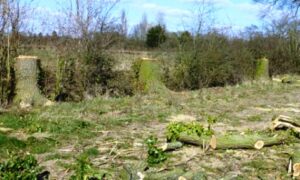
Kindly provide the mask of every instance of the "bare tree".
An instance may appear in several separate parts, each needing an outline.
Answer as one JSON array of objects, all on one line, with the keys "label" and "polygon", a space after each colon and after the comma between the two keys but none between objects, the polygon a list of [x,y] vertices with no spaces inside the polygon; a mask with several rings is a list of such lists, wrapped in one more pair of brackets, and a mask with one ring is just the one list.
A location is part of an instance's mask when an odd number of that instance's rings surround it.
[{"label": "bare tree", "polygon": [[143,15],[140,23],[134,26],[133,31],[133,36],[138,39],[144,41],[146,40],[146,35],[148,30],[150,26],[148,22],[148,19],[146,14],[144,13]]},{"label": "bare tree", "polygon": [[1,43],[0,48],[1,58],[1,72],[0,76],[1,86],[1,95],[0,99],[2,102],[6,101],[12,95],[8,95],[14,92],[13,91],[10,86],[12,82],[11,77],[11,70],[13,66],[12,58],[13,60],[18,54],[19,45],[20,41],[19,36],[20,36],[20,32],[25,26],[25,22],[27,21],[32,9],[31,5],[32,1],[12,0],[0,0],[0,39]]},{"label": "bare tree", "polygon": [[125,10],[122,10],[121,15],[121,24],[120,31],[121,35],[126,37],[128,33],[128,22]]},{"label": "bare tree", "polygon": [[268,7],[269,9],[274,7],[280,9],[285,10],[289,10],[294,16],[298,16],[298,12],[300,5],[300,0],[254,0],[254,2],[256,2],[269,5]]},{"label": "bare tree", "polygon": [[213,3],[209,0],[200,0],[193,2],[195,3],[194,8],[192,12],[192,19],[193,17],[192,24],[192,33],[193,31],[194,35],[198,35],[202,33],[205,33],[205,31],[209,31],[211,29],[212,25],[214,22],[214,13],[216,10]]},{"label": "bare tree", "polygon": [[159,13],[158,11],[156,18],[157,24],[161,26],[166,28],[165,25],[166,27],[165,18],[165,14],[164,13],[160,11]]},{"label": "bare tree", "polygon": [[114,27],[115,22],[115,18],[111,14],[113,9],[117,4],[120,0],[114,0],[110,1],[104,0],[69,0],[68,3],[63,5],[62,12],[66,18],[59,21],[59,28],[61,33],[65,35],[70,35],[68,36],[76,37],[80,39],[80,44],[86,50],[88,42],[91,40],[96,32],[102,34],[107,33],[103,40],[102,48],[107,48],[112,42],[111,35],[109,37],[107,32],[111,32]]}]

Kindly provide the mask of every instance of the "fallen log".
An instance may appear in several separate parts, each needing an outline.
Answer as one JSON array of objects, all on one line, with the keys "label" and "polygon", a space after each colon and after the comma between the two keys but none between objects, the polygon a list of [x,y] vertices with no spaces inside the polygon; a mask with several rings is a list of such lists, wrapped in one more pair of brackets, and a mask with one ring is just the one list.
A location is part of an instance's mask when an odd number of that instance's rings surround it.
[{"label": "fallen log", "polygon": [[180,148],[183,147],[183,143],[178,141],[175,142],[167,143],[161,146],[161,148],[164,152],[168,151],[172,151]]},{"label": "fallen log", "polygon": [[200,146],[204,148],[208,145],[209,145],[211,138],[211,136],[202,136],[200,137],[195,134],[191,134],[191,135],[185,133],[181,133],[178,138],[178,142],[179,141],[183,143],[193,145]]},{"label": "fallen log", "polygon": [[300,133],[300,124],[291,118],[292,117],[287,116],[281,115],[279,116],[273,120],[271,126],[271,130],[279,130],[284,129],[282,130],[289,129],[290,129],[297,133]]},{"label": "fallen log", "polygon": [[184,143],[203,147],[204,149],[209,143],[210,148],[213,149],[217,150],[236,149],[261,149],[264,147],[283,144],[287,143],[291,141],[291,138],[288,133],[283,133],[276,135],[271,136],[269,135],[255,133],[251,134],[233,134],[214,136],[210,136],[212,137],[206,136],[200,137],[196,135],[188,135],[184,133],[180,134],[180,135],[178,140]]}]

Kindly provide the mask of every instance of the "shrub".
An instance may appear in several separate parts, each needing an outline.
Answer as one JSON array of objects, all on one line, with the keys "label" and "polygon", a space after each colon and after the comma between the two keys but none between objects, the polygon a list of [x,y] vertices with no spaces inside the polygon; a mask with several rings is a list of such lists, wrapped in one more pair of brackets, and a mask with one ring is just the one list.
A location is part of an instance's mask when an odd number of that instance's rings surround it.
[{"label": "shrub", "polygon": [[68,55],[61,57],[58,59],[56,75],[56,88],[55,95],[56,93],[55,100],[58,101],[78,101],[82,99],[82,86],[80,82],[80,76],[76,76],[79,74],[77,67],[76,69],[76,58],[72,58],[74,57]]},{"label": "shrub", "polygon": [[95,170],[90,160],[88,155],[84,153],[85,154],[78,155],[80,156],[76,158],[76,164],[71,168],[73,168],[75,172],[73,173],[75,174],[70,177],[70,180],[90,180],[88,179],[100,180],[105,179],[106,173],[102,173],[97,170]]},{"label": "shrub", "polygon": [[83,81],[84,86],[85,90],[94,95],[100,95],[104,93],[108,90],[109,81],[110,81],[114,78],[114,74],[113,67],[115,63],[115,61],[112,57],[105,53],[100,51],[101,52],[94,51],[89,53],[85,56],[85,66],[84,71],[85,77]]},{"label": "shrub", "polygon": [[119,72],[114,72],[114,76],[113,77],[108,83],[108,88],[110,92],[110,95],[117,97],[124,96],[130,96],[134,95],[134,77],[133,72],[129,71],[117,71]]},{"label": "shrub", "polygon": [[166,154],[161,149],[156,146],[157,142],[157,138],[153,136],[149,136],[151,137],[147,138],[145,142],[148,148],[148,153],[147,162],[149,165],[153,165],[158,164],[166,160],[167,158]]},{"label": "shrub", "polygon": [[40,175],[41,169],[38,165],[37,160],[32,155],[20,156],[11,155],[10,159],[7,161],[0,164],[0,179],[6,180],[10,180],[12,179],[16,180],[31,179],[37,179],[38,176],[43,176],[44,173],[45,176],[49,175],[49,172],[45,172]]},{"label": "shrub", "polygon": [[207,87],[223,86],[229,84],[237,84],[245,79],[249,79],[253,77],[253,71],[254,69],[253,64],[254,60],[251,54],[247,49],[243,40],[237,40],[233,41],[228,39],[227,37],[217,33],[212,33],[207,35],[196,37],[196,41],[193,47],[181,49],[178,53],[175,65],[170,72],[170,75],[172,83],[169,83],[171,89],[179,90],[184,89],[197,89]]},{"label": "shrub", "polygon": [[200,137],[203,135],[209,136],[213,135],[213,132],[210,126],[207,129],[205,128],[200,124],[196,122],[190,123],[177,122],[175,123],[170,123],[167,128],[167,132],[166,133],[168,142],[169,141],[176,141],[181,133],[186,133],[190,135],[192,134],[196,135]]}]

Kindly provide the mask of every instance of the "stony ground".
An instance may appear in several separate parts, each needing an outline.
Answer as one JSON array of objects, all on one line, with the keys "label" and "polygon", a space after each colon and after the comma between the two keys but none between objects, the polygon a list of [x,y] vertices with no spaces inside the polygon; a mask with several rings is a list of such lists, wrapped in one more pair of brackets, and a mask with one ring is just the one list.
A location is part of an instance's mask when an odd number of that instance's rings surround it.
[{"label": "stony ground", "polygon": [[[64,103],[47,108],[22,111],[15,109],[0,113],[0,147],[2,161],[7,158],[7,151],[20,152],[18,151],[29,152],[36,155],[41,165],[51,172],[51,179],[68,179],[74,171],[78,157],[83,154],[88,155],[93,170],[108,173],[107,179],[118,179],[117,175],[121,172],[125,164],[136,165],[146,161],[147,155],[147,149],[144,143],[145,139],[151,135],[157,136],[160,143],[166,142],[165,129],[171,121],[198,121],[207,126],[207,118],[214,118],[218,121],[212,126],[216,133],[220,134],[232,131],[244,132],[250,130],[263,130],[268,128],[273,117],[280,115],[287,115],[300,120],[300,87],[296,84],[283,84],[274,82],[262,83],[248,83],[231,87],[204,89],[200,91],[174,93],[167,97],[156,95],[141,95],[132,97],[116,98],[99,98],[79,103]],[[243,150],[205,151],[199,147],[187,146],[179,150],[168,153],[168,160],[154,168],[147,170],[153,173],[164,173],[179,168],[185,171],[197,171],[205,173],[209,179],[286,179],[289,155],[294,148],[290,145],[283,145],[259,150]]]}]

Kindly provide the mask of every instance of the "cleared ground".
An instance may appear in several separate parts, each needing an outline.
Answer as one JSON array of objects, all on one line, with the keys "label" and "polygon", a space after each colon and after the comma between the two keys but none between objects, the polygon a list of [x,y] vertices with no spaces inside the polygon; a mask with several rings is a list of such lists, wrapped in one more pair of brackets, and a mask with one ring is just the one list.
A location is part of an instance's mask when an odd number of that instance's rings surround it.
[{"label": "cleared ground", "polygon": [[[85,153],[93,164],[92,170],[107,173],[107,179],[118,179],[118,175],[123,169],[124,164],[138,164],[147,160],[147,149],[144,143],[145,139],[151,135],[158,136],[160,143],[166,142],[165,129],[169,122],[175,119],[200,121],[206,126],[208,118],[214,118],[218,121],[213,127],[216,133],[224,133],[230,131],[244,132],[250,130],[262,130],[268,128],[272,118],[280,114],[290,116],[296,119],[300,119],[300,87],[295,84],[285,84],[273,82],[263,83],[249,83],[231,87],[204,89],[200,91],[172,93],[172,96],[164,97],[157,95],[138,95],[133,97],[115,98],[107,98],[103,97],[79,103],[66,103],[58,104],[52,107],[27,111],[14,109],[0,113],[0,156],[3,161],[8,157],[6,152],[13,152],[25,151],[36,155],[41,165],[51,172],[51,179],[67,179],[73,172],[77,157]],[[170,153],[168,160],[156,167],[146,171],[156,173],[165,173],[175,168],[179,168],[185,171],[201,171],[207,175],[208,179],[233,179],[237,178],[246,179],[266,179],[287,178],[287,167],[290,153],[294,148],[290,145],[282,145],[260,150],[242,150],[210,151],[204,152],[200,147],[188,146]]]}]

